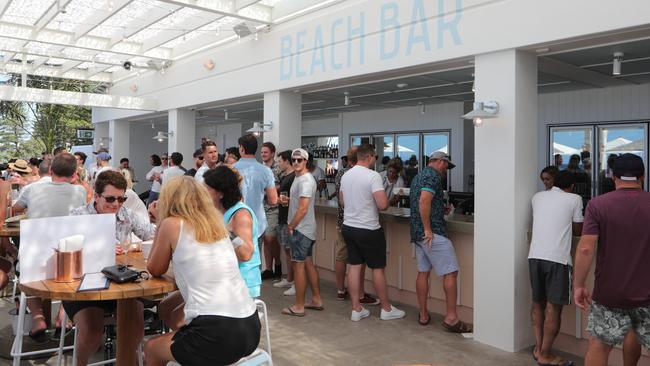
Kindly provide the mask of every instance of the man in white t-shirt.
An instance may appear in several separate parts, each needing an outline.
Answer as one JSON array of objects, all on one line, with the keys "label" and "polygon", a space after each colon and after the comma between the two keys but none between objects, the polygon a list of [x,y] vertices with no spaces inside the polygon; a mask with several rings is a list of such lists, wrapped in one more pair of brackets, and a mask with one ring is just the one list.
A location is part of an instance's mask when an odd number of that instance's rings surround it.
[{"label": "man in white t-shirt", "polygon": [[352,305],[351,321],[358,321],[370,315],[369,311],[362,306],[359,300],[360,296],[361,267],[365,263],[373,271],[373,283],[381,303],[382,309],[380,319],[385,320],[399,319],[405,317],[405,312],[391,305],[388,299],[385,274],[386,258],[386,243],[384,233],[379,223],[378,210],[385,210],[388,206],[388,200],[379,174],[369,168],[375,165],[376,157],[374,147],[368,144],[363,144],[357,150],[357,165],[346,172],[341,179],[340,195],[344,210],[344,219],[341,231],[347,245],[350,268],[348,276],[348,283]]},{"label": "man in white t-shirt", "polygon": [[582,197],[572,193],[574,178],[574,174],[562,170],[555,178],[553,187],[549,190],[538,192],[532,197],[533,219],[533,227],[531,244],[528,259],[532,293],[531,321],[536,342],[533,354],[539,364],[564,364],[568,362],[551,353],[551,348],[560,328],[562,306],[570,304],[571,297],[571,281],[572,263],[571,254],[572,234],[580,235],[583,219],[582,208]]},{"label": "man in white t-shirt", "polygon": [[218,164],[218,157],[219,155],[216,143],[207,139],[201,146],[201,150],[203,155],[203,164],[197,171],[194,177],[198,182],[202,183],[204,182],[203,175],[207,170],[215,168]]},{"label": "man in white t-shirt", "polygon": [[163,186],[172,178],[177,176],[181,176],[185,175],[186,170],[181,167],[183,159],[183,155],[178,152],[173,152],[170,157],[168,168],[164,170],[161,179],[162,180],[161,185]]},{"label": "man in white t-shirt", "polygon": [[[318,273],[312,261],[313,246],[316,239],[316,224],[314,210],[314,206],[316,194],[316,183],[307,168],[308,152],[301,148],[293,150],[291,157],[292,166],[295,174],[295,178],[291,186],[289,195],[288,230],[290,238],[291,256],[296,294],[295,304],[282,310],[282,314],[301,317],[305,315],[305,309],[323,310],[322,301],[320,291]],[[308,281],[312,296],[310,303],[305,304],[305,297]]]},{"label": "man in white t-shirt", "polygon": [[[86,201],[86,191],[80,186],[69,183],[77,177],[77,162],[75,156],[65,152],[55,156],[50,167],[52,181],[35,183],[27,187],[13,207],[14,214],[19,214],[28,209],[28,218],[32,219],[62,216],[68,216],[71,209],[84,205]],[[38,298],[27,299],[27,305],[32,315],[32,328],[29,333],[30,337],[38,342],[47,341],[46,332],[47,327],[43,311],[42,300]]]}]

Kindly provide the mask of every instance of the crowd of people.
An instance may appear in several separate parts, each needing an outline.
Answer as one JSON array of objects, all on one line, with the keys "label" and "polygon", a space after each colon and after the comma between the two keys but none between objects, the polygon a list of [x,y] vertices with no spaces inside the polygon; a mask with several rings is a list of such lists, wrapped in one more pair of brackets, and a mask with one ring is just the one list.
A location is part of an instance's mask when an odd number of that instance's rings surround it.
[{"label": "crowd of people", "polygon": [[[194,153],[191,168],[186,169],[181,152],[150,156],[151,169],[145,176],[151,188],[139,196],[133,189],[138,180],[126,157],[115,168],[109,164],[112,158],[106,148],[95,152],[96,163],[85,169],[86,155],[59,150],[40,159],[11,161],[0,187],[0,219],[4,219],[6,206],[13,216],[26,211],[28,219],[71,215],[116,214],[116,255],[120,255],[126,234],[154,242],[146,267],[153,276],[163,275],[172,262],[178,290],[157,304],[158,315],[172,331],[148,340],[144,349],[148,365],[163,365],[172,360],[185,364],[230,364],[254,351],[260,340],[260,324],[254,300],[262,296],[262,280],[274,279],[273,287],[294,298],[280,313],[303,318],[309,311],[325,311],[318,270],[312,261],[317,229],[315,206],[324,178],[319,176],[308,151],[300,148],[278,152],[271,142],[262,143],[257,161],[258,139],[249,133],[239,138],[237,149],[229,148],[221,156],[215,142],[206,139]],[[641,158],[627,153],[610,161],[613,192],[591,199],[585,210],[583,197],[575,193],[576,172],[570,169],[559,171],[556,166],[545,167],[539,175],[546,189],[533,197],[533,230],[528,262],[532,292],[531,318],[536,344],[532,355],[540,365],[572,365],[550,351],[560,328],[562,307],[574,301],[581,309],[591,305],[588,330],[593,334],[586,357],[589,365],[605,365],[612,345],[623,342],[626,366],[637,363],[642,345],[650,346],[650,299],[644,279],[650,278],[646,263],[650,259],[649,234],[642,226],[650,217],[650,195],[642,189],[645,170]],[[389,302],[386,278],[386,238],[378,214],[396,202],[396,188],[410,186],[410,233],[417,261],[416,290],[420,325],[430,324],[428,304],[431,270],[442,279],[447,308],[441,326],[450,333],[472,332],[472,326],[459,319],[456,302],[459,266],[454,247],[447,234],[444,217],[453,208],[443,200],[448,170],[455,168],[448,154],[438,151],[427,157],[427,165],[405,176],[401,161],[389,158],[377,173],[377,156],[373,145],[352,146],[343,160],[346,164],[336,173],[333,195],[339,206],[335,247],[337,300],[350,300],[350,320],[357,322],[371,315],[366,306],[380,305],[380,320],[401,319],[406,313]],[[84,366],[102,342],[104,313],[115,311],[116,301],[64,301],[54,325],[63,333],[67,325],[61,321],[64,310],[77,326],[77,363]],[[42,341],[47,328],[41,299],[33,298],[27,303],[34,320],[28,336]],[[593,300],[584,283],[594,256],[597,264]],[[0,288],[6,286],[12,263],[0,258]],[[369,268],[376,298],[365,291],[365,270]],[[582,235],[572,267],[571,248],[572,235]],[[144,319],[140,315],[138,328],[143,331],[132,339],[139,344],[144,334]],[[1,244],[15,257],[17,248],[6,239]],[[138,304],[138,314],[143,314],[144,300]],[[283,268],[282,255],[289,266]]]}]

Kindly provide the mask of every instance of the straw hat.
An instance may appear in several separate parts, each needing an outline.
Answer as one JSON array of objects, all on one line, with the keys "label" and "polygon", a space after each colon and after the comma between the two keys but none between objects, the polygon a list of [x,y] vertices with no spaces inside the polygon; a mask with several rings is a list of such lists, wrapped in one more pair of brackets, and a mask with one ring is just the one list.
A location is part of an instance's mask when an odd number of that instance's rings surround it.
[{"label": "straw hat", "polygon": [[17,172],[22,173],[31,173],[32,169],[28,166],[28,162],[22,159],[18,159],[13,163],[9,163],[9,168]]}]

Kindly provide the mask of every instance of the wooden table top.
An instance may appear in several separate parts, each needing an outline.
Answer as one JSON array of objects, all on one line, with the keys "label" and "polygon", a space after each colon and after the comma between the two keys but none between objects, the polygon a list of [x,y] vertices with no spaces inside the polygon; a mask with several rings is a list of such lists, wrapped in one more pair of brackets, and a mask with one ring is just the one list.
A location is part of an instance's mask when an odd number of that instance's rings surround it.
[{"label": "wooden table top", "polygon": [[[114,300],[161,295],[171,292],[177,289],[174,278],[170,274],[166,274],[161,277],[153,277],[147,280],[142,280],[138,282],[119,284],[111,282],[108,289],[97,291],[91,291],[77,292],[80,281],[76,281],[68,283],[59,283],[52,280],[46,280],[20,284],[20,289],[28,295],[35,296],[47,299],[54,299],[71,301],[82,300]],[[116,263],[121,264],[125,263],[128,255],[128,263],[133,266],[131,268],[138,271],[145,270],[146,264],[141,252],[134,252],[127,255],[120,255],[116,256]]]},{"label": "wooden table top", "polygon": [[20,226],[7,226],[3,225],[1,226],[0,227],[0,237],[9,237],[20,236]]}]

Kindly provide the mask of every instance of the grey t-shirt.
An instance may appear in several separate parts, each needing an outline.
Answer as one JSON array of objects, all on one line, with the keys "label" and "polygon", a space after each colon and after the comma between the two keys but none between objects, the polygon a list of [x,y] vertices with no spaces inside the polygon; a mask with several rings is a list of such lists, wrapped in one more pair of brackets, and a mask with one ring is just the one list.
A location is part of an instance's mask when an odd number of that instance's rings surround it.
[{"label": "grey t-shirt", "polygon": [[310,199],[310,201],[307,212],[295,229],[305,236],[312,240],[316,240],[316,224],[314,211],[314,207],[316,191],[316,183],[313,177],[309,172],[300,176],[296,176],[291,186],[288,219],[288,223],[291,223],[299,207],[299,201],[301,197],[306,197]]},{"label": "grey t-shirt", "polygon": [[32,219],[41,218],[63,216],[68,216],[71,209],[85,205],[86,192],[82,187],[63,182],[39,182],[39,183],[26,186],[17,203],[28,210],[28,218]]}]

